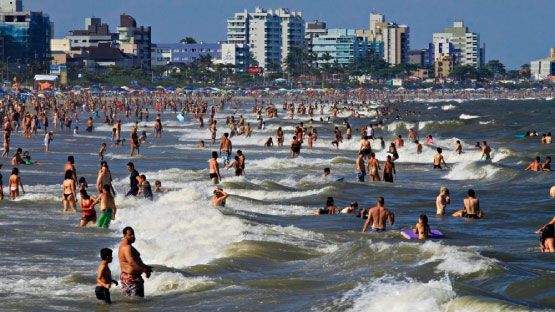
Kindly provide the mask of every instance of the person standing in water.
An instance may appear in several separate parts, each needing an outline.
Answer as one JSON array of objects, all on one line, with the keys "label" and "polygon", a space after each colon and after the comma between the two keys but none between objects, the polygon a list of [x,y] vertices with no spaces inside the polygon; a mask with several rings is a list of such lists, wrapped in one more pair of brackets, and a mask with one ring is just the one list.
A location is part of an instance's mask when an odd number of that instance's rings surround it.
[{"label": "person standing in water", "polygon": [[374,151],[370,153],[370,158],[368,162],[368,170],[370,177],[370,181],[380,181],[380,175],[379,170],[381,169],[379,163],[380,162],[376,159]]},{"label": "person standing in water", "polygon": [[95,224],[97,220],[96,210],[92,207],[91,207],[93,202],[95,199],[95,197],[88,195],[87,191],[83,188],[80,192],[81,199],[80,200],[80,204],[82,211],[82,218],[80,222],[80,227],[85,227],[88,223]]},{"label": "person standing in water", "polygon": [[15,166],[12,170],[12,173],[9,179],[9,190],[11,199],[13,200],[19,197],[19,188],[20,186],[24,195],[25,193],[19,174],[19,170]]},{"label": "person standing in water", "polygon": [[95,293],[97,299],[104,301],[108,304],[112,304],[109,290],[113,282],[117,287],[118,282],[112,279],[110,270],[108,264],[112,262],[112,250],[108,248],[103,248],[100,252],[100,254],[102,261],[97,270],[97,275]]},{"label": "person standing in water", "polygon": [[470,218],[474,219],[478,219],[483,217],[483,213],[480,208],[479,201],[476,197],[474,189],[468,189],[468,195],[469,197],[463,200],[464,209],[454,212],[451,216],[457,217]]},{"label": "person standing in water", "polygon": [[132,245],[135,241],[135,236],[133,228],[129,227],[125,227],[123,230],[123,239],[119,246],[118,255],[121,271],[120,278],[122,285],[122,289],[125,296],[133,296],[144,297],[144,281],[141,276],[144,272],[146,278],[149,278],[153,270],[151,266],[145,265],[142,260],[139,253]]},{"label": "person standing in water", "polygon": [[219,149],[219,151],[223,161],[223,165],[226,166],[229,164],[232,151],[232,144],[229,138],[229,133],[226,132],[222,138],[220,142]]},{"label": "person standing in water", "polygon": [[389,155],[388,154],[386,163],[384,164],[383,175],[383,181],[393,183],[396,178],[396,171],[395,166],[392,160],[391,155]]},{"label": "person standing in water", "polygon": [[356,162],[358,181],[360,182],[364,182],[364,178],[366,174],[366,172],[364,162],[364,155],[362,151],[359,151],[358,156],[357,160],[356,158]]},{"label": "person standing in water", "polygon": [[394,213],[390,211],[383,206],[385,201],[383,197],[378,197],[375,207],[370,208],[368,213],[368,217],[363,227],[362,232],[366,232],[371,223],[372,224],[370,232],[382,232],[386,231],[386,221],[392,226],[394,225]]},{"label": "person standing in water", "polygon": [[90,207],[94,210],[94,206],[100,202],[102,207],[100,208],[101,214],[98,220],[98,227],[107,228],[112,220],[115,220],[115,217],[117,210],[114,199],[110,192],[110,185],[106,184],[103,187],[102,192],[93,202]]},{"label": "person standing in water", "polygon": [[221,174],[220,176],[218,161],[217,163],[218,153],[215,151],[212,152],[212,157],[209,161],[209,176],[213,184],[218,184],[221,180]]},{"label": "person standing in water", "polygon": [[440,192],[436,198],[436,214],[439,215],[444,215],[445,213],[445,209],[447,204],[450,204],[450,200],[449,191],[446,187],[440,187]]},{"label": "person standing in water", "polygon": [[68,208],[68,204],[72,209],[75,214],[77,212],[76,207],[76,199],[75,188],[76,190],[75,182],[73,179],[73,173],[70,169],[65,172],[65,179],[62,185],[62,194],[63,212],[67,212]]},{"label": "person standing in water", "polygon": [[541,159],[538,155],[533,162],[529,164],[529,166],[524,170],[538,171],[542,171],[543,169],[541,163]]},{"label": "person standing in water", "polygon": [[213,193],[214,195],[212,199],[212,205],[215,207],[219,206],[224,207],[225,207],[227,197],[229,196],[228,193],[224,192],[223,189],[218,187],[218,188],[215,189]]},{"label": "person standing in water", "polygon": [[482,144],[482,151],[481,160],[491,160],[491,154],[490,156],[491,150],[492,149],[488,146],[486,141],[483,141]]},{"label": "person standing in water", "polygon": [[434,157],[434,160],[433,165],[434,163],[433,169],[442,169],[441,164],[442,163],[444,164],[446,168],[449,168],[446,163],[442,154],[442,148],[437,147],[437,153]]}]

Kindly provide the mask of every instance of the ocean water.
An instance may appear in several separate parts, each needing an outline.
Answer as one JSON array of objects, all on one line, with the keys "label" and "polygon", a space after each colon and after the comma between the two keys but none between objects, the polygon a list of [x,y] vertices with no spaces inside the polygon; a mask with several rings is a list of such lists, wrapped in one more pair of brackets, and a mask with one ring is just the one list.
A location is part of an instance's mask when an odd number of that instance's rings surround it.
[{"label": "ocean water", "polygon": [[[234,177],[232,170],[222,170],[222,186],[230,195],[225,208],[210,206],[213,187],[208,178],[208,158],[218,145],[210,146],[210,132],[189,118],[182,125],[171,112],[161,115],[166,129],[161,140],[152,135],[153,122],[140,123],[140,129],[149,132],[148,143],[141,146],[141,156],[129,158],[129,146],[108,148],[105,158],[110,166],[116,190],[117,218],[108,229],[78,228],[80,214],[62,213],[61,194],[62,171],[67,155],[75,155],[77,175],[85,177],[93,191],[99,165],[97,153],[102,142],[110,143],[110,128],[96,120],[95,132],[78,134],[56,130],[49,154],[44,153],[41,135],[28,140],[12,134],[12,150],[20,146],[43,165],[19,166],[26,193],[15,201],[0,201],[0,295],[3,311],[153,311],[512,311],[551,310],[555,308],[555,255],[540,253],[535,230],[553,217],[554,200],[549,198],[549,189],[555,182],[553,173],[523,171],[535,156],[555,155],[553,145],[540,145],[540,137],[517,139],[513,136],[533,129],[542,134],[554,130],[555,100],[541,100],[418,101],[397,105],[402,112],[406,109],[419,113],[399,120],[384,119],[384,127],[375,130],[388,144],[399,134],[406,138],[409,127],[418,130],[421,139],[433,134],[435,147],[425,146],[422,154],[416,154],[416,146],[408,141],[399,151],[396,183],[356,182],[355,158],[361,141],[357,131],[336,150],[330,145],[335,125],[344,130],[341,117],[313,124],[320,134],[312,149],[304,147],[299,158],[290,159],[288,146],[295,125],[309,117],[295,115],[294,121],[279,107],[280,118],[266,120],[266,130],[254,129],[252,137],[231,137],[235,151],[240,148],[246,156],[246,176]],[[155,266],[153,275],[145,281],[145,300],[125,299],[120,287],[112,287],[112,307],[99,303],[93,295],[100,248],[118,248],[124,226],[133,226],[137,239],[135,244],[145,263]],[[354,199],[363,207],[373,207],[378,196],[385,197],[385,206],[396,214],[396,224],[384,233],[360,233],[364,221],[348,215],[314,216],[313,211],[324,206],[327,196],[333,196],[337,207],[344,208]],[[475,189],[486,217],[480,221],[435,215],[435,199],[441,186],[449,187],[451,198],[447,213],[460,209],[469,187]],[[130,183],[125,165],[130,159],[153,186],[156,179],[171,192],[155,196],[154,201],[122,197]],[[412,228],[422,212],[428,215],[430,226],[446,234],[445,240],[409,241],[402,238],[399,231]],[[286,131],[285,148],[263,148],[263,142],[280,126]],[[450,169],[432,171],[431,166],[436,146],[441,146]],[[479,161],[481,152],[472,145],[486,139],[493,150],[492,162]],[[248,98],[238,110],[256,129],[256,116],[250,111],[254,101]],[[363,119],[349,118],[353,130],[377,121],[366,111]],[[225,117],[233,114],[229,106],[217,115],[220,137],[224,131]],[[376,141],[371,142],[381,163],[387,155]],[[2,173],[6,184],[12,167],[5,158]],[[332,178],[323,181],[320,176],[324,167],[330,167]],[[120,271],[116,258],[111,265],[113,278],[118,278]],[[463,143],[463,155],[454,154],[456,140]],[[133,121],[124,122],[123,136],[127,138]],[[204,149],[195,147],[200,139],[208,143]]]}]

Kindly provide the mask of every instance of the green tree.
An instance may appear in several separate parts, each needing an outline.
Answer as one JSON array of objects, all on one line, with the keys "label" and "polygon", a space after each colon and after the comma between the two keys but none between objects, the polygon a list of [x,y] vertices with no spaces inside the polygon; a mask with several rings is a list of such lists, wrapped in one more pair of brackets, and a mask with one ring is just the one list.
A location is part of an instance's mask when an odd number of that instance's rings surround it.
[{"label": "green tree", "polygon": [[309,61],[309,55],[305,49],[297,48],[293,48],[286,58],[286,69],[288,73],[295,77],[305,74],[304,70],[307,66]]},{"label": "green tree", "polygon": [[179,42],[182,44],[195,44],[197,43],[196,39],[195,39],[192,37],[186,37],[182,39]]},{"label": "green tree", "polygon": [[460,65],[454,67],[450,75],[452,77],[459,81],[463,82],[467,80],[468,79],[477,78],[478,76],[478,72],[476,68],[472,66],[468,65]]},{"label": "green tree", "polygon": [[490,60],[485,66],[486,68],[490,70],[492,74],[494,79],[498,79],[497,78],[502,76],[505,75],[506,71],[505,66],[498,60]]}]

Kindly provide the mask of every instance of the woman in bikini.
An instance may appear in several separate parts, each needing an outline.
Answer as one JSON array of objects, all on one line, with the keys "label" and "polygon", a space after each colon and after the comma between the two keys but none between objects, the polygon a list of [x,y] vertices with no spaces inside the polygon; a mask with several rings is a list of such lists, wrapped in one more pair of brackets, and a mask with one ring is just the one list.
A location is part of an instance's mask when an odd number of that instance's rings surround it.
[{"label": "woman in bikini", "polygon": [[77,212],[76,207],[76,199],[75,190],[76,186],[75,184],[75,180],[73,180],[73,171],[68,169],[65,173],[65,179],[62,185],[62,201],[64,209],[62,210],[67,213],[68,208],[69,204],[75,214]]},{"label": "woman in bikini", "polygon": [[85,227],[88,223],[95,224],[97,219],[96,212],[94,207],[91,207],[94,200],[95,200],[94,196],[87,195],[87,190],[83,189],[79,191],[81,196],[80,204],[82,211],[82,218],[80,222],[80,227]]},{"label": "woman in bikini", "polygon": [[13,200],[19,196],[19,188],[20,186],[24,195],[25,193],[21,180],[19,176],[19,172],[18,168],[13,168],[12,171],[12,175],[10,176],[9,183],[9,190],[11,199]]}]

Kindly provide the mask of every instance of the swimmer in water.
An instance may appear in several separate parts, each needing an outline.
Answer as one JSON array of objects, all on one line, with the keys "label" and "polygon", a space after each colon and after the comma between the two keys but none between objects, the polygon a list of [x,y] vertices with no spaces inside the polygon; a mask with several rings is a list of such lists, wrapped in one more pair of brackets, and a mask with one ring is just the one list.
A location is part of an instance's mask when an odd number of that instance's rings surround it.
[{"label": "swimmer in water", "polygon": [[524,170],[538,171],[542,171],[543,169],[541,163],[541,159],[538,155],[533,162],[529,164],[529,166]]},{"label": "swimmer in water", "polygon": [[385,201],[383,197],[378,197],[375,207],[370,208],[368,213],[368,217],[363,227],[362,232],[366,231],[372,222],[372,225],[370,231],[373,232],[382,232],[386,231],[386,220],[392,227],[394,224],[394,213],[390,211],[383,206]]},{"label": "swimmer in water", "polygon": [[440,187],[440,192],[436,198],[436,214],[439,215],[444,215],[445,213],[445,209],[447,204],[450,204],[450,200],[449,191],[446,187]]},{"label": "swimmer in water", "polygon": [[157,180],[155,182],[155,188],[153,192],[155,193],[159,193],[163,192],[166,193],[170,191],[171,190],[167,188],[162,191],[162,188],[161,181]]},{"label": "swimmer in water", "polygon": [[339,212],[342,214],[347,214],[351,213],[356,212],[356,211],[358,207],[358,202],[354,201],[352,201],[350,205],[351,206],[346,207]]},{"label": "swimmer in water", "polygon": [[12,170],[12,173],[9,179],[9,188],[10,196],[12,200],[16,199],[19,195],[19,188],[20,186],[23,193],[24,195],[25,193],[19,174],[19,170],[15,166]]},{"label": "swimmer in water", "polygon": [[422,152],[422,144],[420,144],[418,140],[415,140],[414,143],[416,144],[417,154],[421,154]]},{"label": "swimmer in water", "polygon": [[264,147],[272,147],[273,145],[273,141],[272,137],[269,137],[267,141],[264,143]]},{"label": "swimmer in water", "polygon": [[212,153],[212,157],[209,161],[209,176],[213,184],[218,184],[221,180],[221,176],[219,170],[219,166],[217,160],[218,156],[218,152],[214,151]]},{"label": "swimmer in water", "polygon": [[439,148],[435,149],[437,150],[437,154],[434,157],[433,166],[434,164],[433,169],[442,169],[441,164],[442,163],[444,164],[446,168],[449,168],[446,163],[442,154],[442,148],[437,147]]},{"label": "swimmer in water", "polygon": [[470,218],[475,219],[479,219],[483,217],[483,212],[480,208],[479,201],[476,197],[474,189],[468,189],[468,195],[469,197],[463,200],[464,209],[454,212],[451,216],[457,217]]},{"label": "swimmer in water", "polygon": [[555,252],[555,226],[552,224],[547,224],[542,228],[541,233],[540,244],[540,248],[541,252],[547,252],[551,253]]},{"label": "swimmer in water", "polygon": [[456,147],[455,152],[458,156],[459,155],[462,153],[462,146],[459,139],[458,141],[457,139],[456,143]]},{"label": "swimmer in water", "polygon": [[321,179],[325,179],[324,180],[329,176],[331,171],[330,172],[330,168],[324,168],[322,175],[321,174]]},{"label": "swimmer in water", "polygon": [[106,151],[107,147],[106,143],[102,143],[101,147],[99,151],[99,155],[100,161],[103,161],[104,160],[103,156],[104,158],[104,152]]},{"label": "swimmer in water", "polygon": [[431,233],[431,230],[428,224],[428,219],[426,215],[422,213],[419,218],[418,222],[415,226],[414,231],[415,234],[418,234],[419,239],[427,239]]},{"label": "swimmer in water", "polygon": [[486,141],[481,142],[483,143],[482,150],[482,154],[481,159],[486,160],[491,160],[491,154],[490,156],[491,150],[492,149],[488,146]]},{"label": "swimmer in water", "polygon": [[111,271],[108,266],[112,261],[112,250],[108,248],[103,248],[100,252],[100,254],[102,261],[98,268],[97,275],[95,293],[97,299],[104,301],[108,304],[111,304],[110,294],[109,290],[112,283],[118,286],[118,282],[112,279],[111,275]]},{"label": "swimmer in water", "polygon": [[379,170],[381,169],[380,166],[379,161],[375,158],[375,153],[371,152],[370,155],[370,159],[369,159],[367,164],[368,170],[370,177],[370,181],[380,181],[380,175]]},{"label": "swimmer in water", "polygon": [[227,197],[229,196],[228,193],[224,192],[222,188],[216,188],[213,192],[214,195],[212,199],[212,205],[215,207],[219,206],[224,207],[225,207]]},{"label": "swimmer in water", "polygon": [[331,214],[329,215],[338,214],[337,209],[334,205],[334,201],[333,197],[328,197],[326,202],[326,206],[325,208],[321,208],[315,211],[314,214],[314,215],[318,215]]},{"label": "swimmer in water", "polygon": [[360,182],[364,182],[364,178],[366,174],[366,172],[364,162],[364,155],[362,151],[359,151],[358,156],[358,157],[356,160],[356,164],[358,180]]}]

